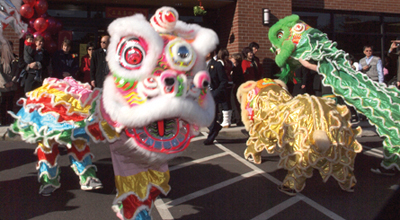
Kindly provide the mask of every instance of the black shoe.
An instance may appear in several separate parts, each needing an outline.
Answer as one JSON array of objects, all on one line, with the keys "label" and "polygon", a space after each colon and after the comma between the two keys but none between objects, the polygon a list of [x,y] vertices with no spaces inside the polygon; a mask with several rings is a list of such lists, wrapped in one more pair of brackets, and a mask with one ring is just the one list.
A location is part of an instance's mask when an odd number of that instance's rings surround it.
[{"label": "black shoe", "polygon": [[213,141],[215,140],[211,140],[207,139],[205,141],[204,139],[204,143],[203,141],[204,145],[209,145],[213,144]]},{"label": "black shoe", "polygon": [[215,131],[210,132],[207,138],[203,143],[205,144],[203,145],[211,145],[214,141],[216,137],[217,137],[219,132],[222,128],[223,127],[218,124],[216,124],[217,127],[213,130]]},{"label": "black shoe", "polygon": [[373,168],[371,168],[371,172],[375,173],[376,174],[390,176],[394,176],[396,174],[396,170],[394,168],[390,169],[386,169],[382,167],[379,167],[375,169]]}]

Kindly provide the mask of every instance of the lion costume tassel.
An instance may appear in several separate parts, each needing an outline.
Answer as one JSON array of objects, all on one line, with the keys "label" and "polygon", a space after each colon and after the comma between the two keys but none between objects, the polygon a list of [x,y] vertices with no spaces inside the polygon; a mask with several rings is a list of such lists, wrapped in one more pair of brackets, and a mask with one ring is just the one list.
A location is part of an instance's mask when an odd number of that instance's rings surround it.
[{"label": "lion costume tassel", "polygon": [[[17,120],[11,127],[11,133],[20,134],[25,141],[39,144],[38,150],[45,155],[52,155],[51,164],[44,158],[47,168],[54,169],[57,156],[54,146],[64,144],[75,153],[89,152],[87,144],[90,138],[95,142],[109,142],[114,171],[117,194],[113,204],[113,209],[121,219],[149,219],[154,200],[160,193],[167,194],[171,188],[168,183],[170,178],[167,161],[179,155],[188,147],[191,138],[199,134],[199,128],[208,126],[214,118],[215,106],[212,97],[208,92],[210,78],[206,69],[205,56],[218,45],[218,38],[214,31],[192,24],[187,24],[179,20],[177,11],[169,7],[163,7],[158,10],[148,23],[142,14],[117,19],[109,25],[108,30],[111,36],[106,59],[111,73],[106,77],[103,90],[98,89],[90,90],[87,84],[82,84],[70,78],[61,79],[46,79],[43,86],[27,94],[27,98],[20,101],[23,107],[18,114],[12,116]],[[59,186],[57,182],[59,174],[56,170],[49,172],[53,178],[46,178],[44,183]],[[79,156],[77,162],[89,162],[83,165],[91,166],[91,158],[81,161]]]},{"label": "lion costume tassel", "polygon": [[352,129],[349,122],[350,112],[346,106],[335,105],[335,101],[305,94],[292,97],[285,88],[285,84],[281,80],[263,79],[256,82],[248,81],[240,86],[236,96],[241,104],[242,120],[250,135],[245,152],[245,158],[257,164],[261,164],[261,153],[264,149],[269,153],[279,153],[280,159],[278,166],[287,170],[288,172],[279,190],[289,195],[294,195],[304,189],[306,179],[312,177],[313,169],[317,169],[325,183],[331,175],[336,179],[343,190],[352,192],[356,181],[353,171],[356,154],[362,151],[362,147],[355,138],[361,132],[361,128]]}]

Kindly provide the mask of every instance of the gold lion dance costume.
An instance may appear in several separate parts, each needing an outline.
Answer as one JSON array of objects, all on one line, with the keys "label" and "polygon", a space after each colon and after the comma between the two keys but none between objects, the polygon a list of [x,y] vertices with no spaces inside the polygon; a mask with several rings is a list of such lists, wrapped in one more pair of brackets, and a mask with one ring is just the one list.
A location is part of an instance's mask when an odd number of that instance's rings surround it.
[{"label": "gold lion dance costume", "polygon": [[335,105],[335,101],[305,94],[292,97],[285,88],[285,84],[281,80],[263,79],[256,82],[248,81],[240,86],[237,95],[242,111],[242,119],[250,135],[245,152],[245,158],[257,164],[261,164],[261,154],[264,149],[271,154],[277,152],[281,158],[277,167],[286,169],[288,172],[279,190],[289,195],[294,195],[304,189],[306,179],[311,177],[314,169],[318,170],[325,183],[331,175],[336,179],[343,190],[352,192],[357,180],[353,173],[356,154],[362,151],[362,147],[355,138],[361,132],[361,128],[352,129],[350,122],[350,112],[346,106]]},{"label": "gold lion dance costume", "polygon": [[[187,24],[179,20],[177,11],[169,7],[163,7],[158,10],[148,23],[142,14],[117,19],[109,25],[108,30],[111,36],[106,59],[111,73],[106,77],[103,90],[95,89],[91,91],[86,84],[82,84],[70,78],[59,80],[50,78],[46,80],[43,86],[29,93],[27,99],[20,102],[24,105],[19,113],[15,115],[16,121],[11,127],[11,133],[20,134],[25,141],[39,144],[38,155],[57,154],[54,145],[65,144],[71,153],[76,170],[92,167],[87,144],[90,138],[95,142],[109,142],[114,171],[117,194],[113,204],[113,209],[121,219],[151,219],[149,212],[155,199],[160,193],[167,194],[171,188],[168,183],[170,178],[167,161],[181,154],[189,145],[191,138],[199,134],[199,128],[208,126],[213,121],[215,109],[214,102],[208,90],[210,79],[205,63],[205,56],[218,45],[218,38],[214,31],[192,24]],[[39,176],[46,176],[46,185],[56,181],[59,173],[45,170],[54,168],[56,163],[52,160],[40,160]],[[85,162],[81,167],[76,162]]]}]

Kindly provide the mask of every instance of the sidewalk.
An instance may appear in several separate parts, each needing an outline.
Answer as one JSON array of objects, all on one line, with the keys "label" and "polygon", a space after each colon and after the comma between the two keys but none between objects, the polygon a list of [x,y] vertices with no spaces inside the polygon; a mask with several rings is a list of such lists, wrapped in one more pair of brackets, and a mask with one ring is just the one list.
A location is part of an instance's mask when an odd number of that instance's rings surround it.
[{"label": "sidewalk", "polygon": [[[248,138],[247,133],[244,126],[236,126],[234,123],[231,127],[227,128],[223,128],[219,133],[217,139],[229,139],[233,140],[240,139],[246,139]],[[352,124],[355,126],[361,126],[363,131],[362,132],[362,136],[366,136],[370,137],[379,135],[376,132],[375,127],[370,124],[366,121],[362,121],[360,122]],[[14,138],[9,138],[7,132],[8,126],[0,126],[0,130],[1,140],[4,141],[21,141],[21,139],[18,135]],[[208,129],[204,127],[205,128],[201,128],[201,132],[208,132]]]}]

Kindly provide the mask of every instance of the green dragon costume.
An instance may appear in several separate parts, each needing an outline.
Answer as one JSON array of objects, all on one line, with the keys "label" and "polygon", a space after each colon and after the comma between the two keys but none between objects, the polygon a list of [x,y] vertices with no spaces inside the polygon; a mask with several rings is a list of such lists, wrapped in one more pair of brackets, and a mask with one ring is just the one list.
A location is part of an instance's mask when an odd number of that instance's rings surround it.
[{"label": "green dragon costume", "polygon": [[275,60],[278,66],[282,68],[282,72],[278,74],[280,78],[286,82],[293,77],[292,72],[301,65],[299,59],[310,61],[316,63],[318,73],[323,76],[323,85],[332,87],[333,93],[343,98],[347,104],[354,106],[357,110],[366,116],[370,122],[376,126],[378,134],[386,139],[383,141],[384,153],[384,158],[381,164],[384,168],[388,169],[396,167],[400,171],[400,137],[399,133],[400,123],[400,91],[394,87],[387,87],[371,80],[363,73],[353,70],[350,65],[347,58],[348,54],[344,51],[336,48],[336,43],[329,40],[325,34],[300,20],[298,15],[291,15],[280,20],[270,28],[268,36],[273,46],[272,51],[277,54]]}]

